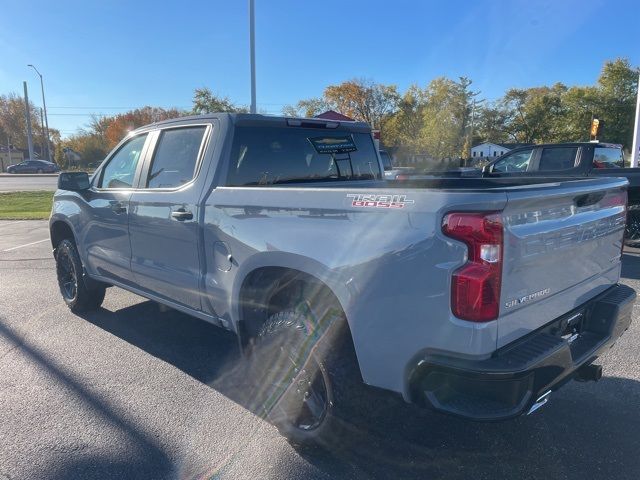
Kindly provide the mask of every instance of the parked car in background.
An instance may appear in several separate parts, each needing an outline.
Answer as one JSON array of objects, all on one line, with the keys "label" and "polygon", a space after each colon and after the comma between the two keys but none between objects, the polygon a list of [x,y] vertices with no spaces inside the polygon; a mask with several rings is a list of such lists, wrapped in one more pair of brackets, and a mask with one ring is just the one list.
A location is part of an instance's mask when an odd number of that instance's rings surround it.
[{"label": "parked car in background", "polygon": [[518,148],[511,151],[487,164],[482,171],[482,177],[546,176],[601,177],[624,177],[629,181],[628,194],[628,216],[625,240],[628,245],[636,246],[640,244],[640,168],[625,168],[624,157],[621,145],[616,144],[592,142],[576,142],[559,144],[543,144]]},{"label": "parked car in background", "polygon": [[7,173],[15,174],[26,173],[56,173],[60,171],[60,168],[55,163],[43,160],[26,160],[18,164],[7,166]]},{"label": "parked car in background", "polygon": [[488,178],[513,177],[623,177],[628,179],[628,213],[625,234],[625,243],[630,246],[640,246],[640,168],[625,168],[622,146],[618,144],[591,142],[575,142],[571,143],[528,145],[514,149],[488,163],[482,168],[465,167],[457,169],[417,174],[402,174],[394,176],[393,179],[414,181],[435,178],[479,177]]},{"label": "parked car in background", "polygon": [[[349,419],[349,402],[367,391],[362,383],[392,391],[409,402],[461,417],[477,420],[503,420],[534,411],[547,402],[550,394],[571,379],[598,380],[603,370],[592,362],[615,342],[630,325],[635,292],[619,283],[628,180],[617,178],[439,178],[413,182],[385,181],[368,124],[223,113],[156,123],[129,133],[90,178],[85,172],[61,173],[49,221],[60,292],[74,313],[100,308],[108,286],[117,286],[234,332],[245,353],[246,376],[256,411],[267,415],[294,444],[327,443]],[[574,428],[571,419],[555,427]]]}]

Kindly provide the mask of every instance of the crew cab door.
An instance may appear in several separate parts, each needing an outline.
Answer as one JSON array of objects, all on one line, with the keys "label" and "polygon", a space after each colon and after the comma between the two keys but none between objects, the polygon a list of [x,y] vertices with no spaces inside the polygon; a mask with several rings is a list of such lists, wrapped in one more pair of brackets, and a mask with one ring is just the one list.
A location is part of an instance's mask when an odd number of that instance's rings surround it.
[{"label": "crew cab door", "polygon": [[584,173],[580,166],[580,160],[583,152],[579,146],[573,145],[560,145],[554,145],[542,146],[537,148],[538,152],[532,165],[532,171],[539,172],[544,172],[544,175],[580,175]]},{"label": "crew cab door", "polygon": [[144,155],[149,143],[149,135],[145,133],[130,138],[116,150],[93,178],[91,187],[86,194],[86,199],[89,205],[86,232],[81,242],[86,249],[87,267],[93,274],[127,284],[132,283],[130,269],[131,251],[128,232],[129,200],[139,177]]},{"label": "crew cab door", "polygon": [[211,129],[210,125],[199,124],[162,129],[154,132],[150,154],[143,168],[138,186],[130,199],[129,235],[132,253],[131,267],[138,287],[151,293],[188,307],[201,310],[200,280],[201,276],[200,255],[199,199],[202,192],[200,165]]}]

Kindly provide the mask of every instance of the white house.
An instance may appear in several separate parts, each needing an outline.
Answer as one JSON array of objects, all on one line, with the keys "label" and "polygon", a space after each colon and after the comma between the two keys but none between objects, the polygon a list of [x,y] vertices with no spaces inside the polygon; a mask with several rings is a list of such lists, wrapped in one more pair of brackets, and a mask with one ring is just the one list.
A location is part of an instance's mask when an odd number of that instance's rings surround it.
[{"label": "white house", "polygon": [[532,145],[527,143],[500,143],[484,142],[471,148],[471,157],[474,158],[487,157],[491,158],[498,157],[506,153],[515,148],[523,146]]}]

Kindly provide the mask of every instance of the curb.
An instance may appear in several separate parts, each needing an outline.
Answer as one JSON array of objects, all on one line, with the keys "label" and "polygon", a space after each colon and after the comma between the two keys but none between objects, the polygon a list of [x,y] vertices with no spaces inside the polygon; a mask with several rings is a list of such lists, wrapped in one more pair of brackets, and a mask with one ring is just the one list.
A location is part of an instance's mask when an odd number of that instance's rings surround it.
[{"label": "curb", "polygon": [[37,178],[48,177],[52,178],[54,177],[58,177],[59,173],[47,174],[18,174],[0,173],[0,177],[4,178],[23,177],[32,177]]}]

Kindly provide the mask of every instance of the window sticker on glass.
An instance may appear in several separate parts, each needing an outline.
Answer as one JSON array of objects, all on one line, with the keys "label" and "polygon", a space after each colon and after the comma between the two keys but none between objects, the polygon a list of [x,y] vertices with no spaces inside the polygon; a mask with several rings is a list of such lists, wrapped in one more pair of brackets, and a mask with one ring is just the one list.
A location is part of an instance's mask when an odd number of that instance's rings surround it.
[{"label": "window sticker on glass", "polygon": [[309,138],[309,139],[316,151],[320,154],[342,154],[357,151],[357,148],[351,136],[337,136],[333,137],[319,137]]}]

